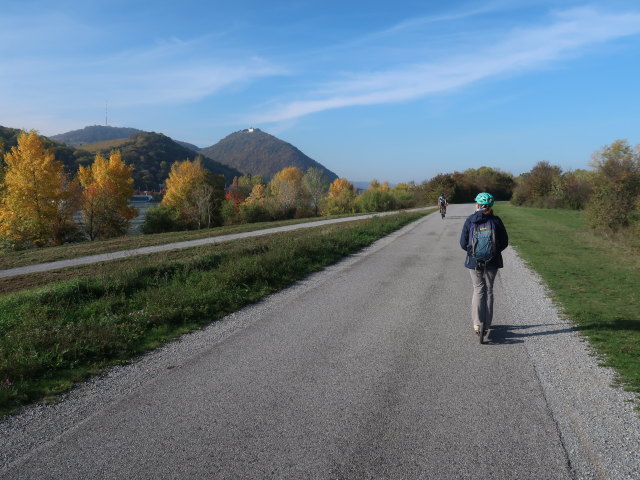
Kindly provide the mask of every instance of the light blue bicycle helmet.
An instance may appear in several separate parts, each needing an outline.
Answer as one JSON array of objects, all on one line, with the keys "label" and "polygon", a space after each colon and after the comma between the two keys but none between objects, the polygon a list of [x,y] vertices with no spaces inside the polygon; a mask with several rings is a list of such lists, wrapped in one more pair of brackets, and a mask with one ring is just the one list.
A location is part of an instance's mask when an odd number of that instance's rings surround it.
[{"label": "light blue bicycle helmet", "polygon": [[491,206],[494,204],[494,196],[489,193],[483,192],[478,194],[475,198],[475,202],[480,205],[484,205]]}]

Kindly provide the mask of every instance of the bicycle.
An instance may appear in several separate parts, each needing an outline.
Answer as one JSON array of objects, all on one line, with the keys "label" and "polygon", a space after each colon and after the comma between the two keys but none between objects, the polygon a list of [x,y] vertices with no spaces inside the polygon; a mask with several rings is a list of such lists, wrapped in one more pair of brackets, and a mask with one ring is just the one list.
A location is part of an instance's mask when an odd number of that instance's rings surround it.
[{"label": "bicycle", "polygon": [[439,212],[440,210],[441,218],[443,219],[445,218],[446,212],[446,205],[440,205]]}]

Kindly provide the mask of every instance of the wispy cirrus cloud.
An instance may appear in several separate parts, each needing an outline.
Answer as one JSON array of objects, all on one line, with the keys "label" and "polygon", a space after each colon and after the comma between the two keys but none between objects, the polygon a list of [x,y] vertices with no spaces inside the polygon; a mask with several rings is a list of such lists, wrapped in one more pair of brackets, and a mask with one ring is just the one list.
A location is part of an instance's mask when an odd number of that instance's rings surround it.
[{"label": "wispy cirrus cloud", "polygon": [[[285,69],[269,61],[257,56],[234,59],[222,58],[204,53],[190,42],[175,42],[122,52],[106,56],[72,55],[59,56],[54,59],[45,56],[32,55],[27,59],[17,58],[7,59],[4,64],[5,75],[0,75],[0,87],[5,81],[14,97],[24,95],[37,98],[41,93],[43,100],[57,97],[67,102],[79,103],[94,100],[101,102],[107,96],[118,104],[130,106],[174,103],[196,101],[213,94],[231,85],[238,85],[261,77],[284,74]],[[25,79],[17,86],[13,77]]]},{"label": "wispy cirrus cloud", "polygon": [[353,73],[341,80],[328,81],[315,87],[313,93],[299,94],[300,98],[281,103],[251,117],[253,123],[273,123],[293,119],[315,113],[344,107],[372,105],[413,100],[436,94],[455,90],[481,80],[509,74],[515,74],[547,66],[568,57],[586,54],[589,47],[640,33],[640,12],[608,13],[589,7],[558,11],[553,14],[550,22],[542,26],[514,28],[493,43],[480,46],[470,44],[453,56],[442,60],[416,62],[401,68]]},{"label": "wispy cirrus cloud", "polygon": [[47,118],[57,118],[60,123],[66,116],[77,116],[82,110],[93,110],[108,101],[111,107],[129,108],[185,104],[196,102],[219,93],[230,87],[240,88],[260,78],[283,74],[286,70],[275,63],[248,50],[227,48],[222,32],[183,39],[173,34],[155,37],[143,36],[133,41],[121,40],[118,30],[128,27],[111,23],[105,25],[61,11],[36,11],[32,14],[17,8],[0,16],[0,104],[4,123],[33,126],[46,131],[58,128]]}]

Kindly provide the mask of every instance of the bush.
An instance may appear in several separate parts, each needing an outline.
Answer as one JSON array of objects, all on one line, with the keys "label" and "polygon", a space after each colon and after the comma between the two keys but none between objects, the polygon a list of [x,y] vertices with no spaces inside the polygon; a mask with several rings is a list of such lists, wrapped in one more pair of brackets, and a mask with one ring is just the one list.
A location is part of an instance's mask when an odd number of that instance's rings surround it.
[{"label": "bush", "polygon": [[269,213],[264,206],[257,203],[244,203],[240,205],[238,215],[239,218],[242,223],[250,223],[267,221],[271,219]]},{"label": "bush", "polygon": [[142,234],[149,234],[169,232],[182,230],[183,226],[180,222],[175,211],[159,204],[158,206],[149,208],[147,211],[145,220],[141,228]]},{"label": "bush", "polygon": [[235,203],[231,200],[225,200],[222,204],[221,208],[221,212],[222,220],[224,225],[231,225],[241,223],[241,219],[239,213],[236,209]]},{"label": "bush", "polygon": [[597,168],[594,192],[587,206],[587,218],[591,227],[604,233],[615,232],[633,225],[637,214],[637,207],[640,196],[640,152],[637,146],[634,150],[623,140],[617,140],[594,154],[592,165]]},{"label": "bush", "polygon": [[636,206],[638,199],[636,179],[630,178],[628,181],[604,182],[597,186],[586,209],[589,226],[594,229],[605,233],[614,232],[632,225],[637,214]]},{"label": "bush", "polygon": [[379,212],[393,210],[395,207],[395,200],[389,190],[373,189],[370,188],[357,197],[357,203],[360,211],[367,212]]}]

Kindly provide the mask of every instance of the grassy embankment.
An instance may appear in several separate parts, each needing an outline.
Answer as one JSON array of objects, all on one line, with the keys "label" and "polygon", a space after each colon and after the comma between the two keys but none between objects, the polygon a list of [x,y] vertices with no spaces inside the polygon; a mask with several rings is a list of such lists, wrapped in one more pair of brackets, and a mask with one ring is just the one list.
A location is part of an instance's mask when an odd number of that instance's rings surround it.
[{"label": "grassy embankment", "polygon": [[150,235],[124,236],[102,241],[84,242],[40,249],[31,249],[14,252],[0,251],[0,270],[79,257],[139,248],[224,235],[310,222],[346,217],[355,215],[336,215],[331,216],[246,224],[188,231],[172,232]]},{"label": "grassy embankment", "polygon": [[[181,334],[198,328],[263,297],[366,246],[429,212],[417,212],[369,219],[156,254],[71,269],[73,273],[63,281],[0,296],[0,414],[6,414],[27,403],[52,397],[106,366],[125,362]],[[46,278],[41,274],[33,274],[33,278]]]},{"label": "grassy embankment", "polygon": [[612,242],[589,230],[582,212],[562,210],[534,209],[501,204],[496,207],[496,212],[504,221],[509,231],[510,241],[529,265],[542,276],[565,315],[574,322],[576,329],[586,336],[601,356],[602,363],[616,369],[620,379],[628,390],[640,393],[640,255],[628,247]]}]

